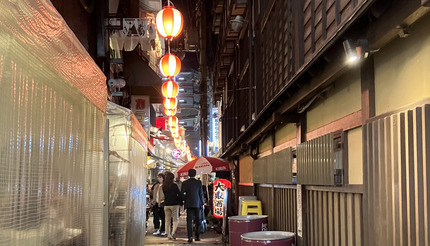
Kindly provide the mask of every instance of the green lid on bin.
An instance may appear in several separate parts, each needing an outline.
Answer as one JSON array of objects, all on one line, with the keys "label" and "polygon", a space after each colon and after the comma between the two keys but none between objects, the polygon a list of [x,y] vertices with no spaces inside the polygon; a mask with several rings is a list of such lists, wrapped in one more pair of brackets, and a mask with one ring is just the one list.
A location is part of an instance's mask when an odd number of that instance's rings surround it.
[{"label": "green lid on bin", "polygon": [[251,232],[240,235],[242,239],[254,241],[264,240],[266,241],[283,240],[291,238],[295,236],[295,234],[291,232],[279,231],[260,231],[256,232]]}]

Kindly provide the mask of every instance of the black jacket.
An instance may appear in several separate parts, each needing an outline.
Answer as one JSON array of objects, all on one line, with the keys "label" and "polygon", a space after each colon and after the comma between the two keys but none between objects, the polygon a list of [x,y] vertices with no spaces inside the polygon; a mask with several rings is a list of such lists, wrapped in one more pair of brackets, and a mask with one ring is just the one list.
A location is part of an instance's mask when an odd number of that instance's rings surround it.
[{"label": "black jacket", "polygon": [[204,205],[203,194],[203,190],[201,181],[194,178],[191,178],[183,182],[181,192],[183,197],[184,203],[184,207],[187,208],[200,208]]},{"label": "black jacket", "polygon": [[166,190],[164,185],[163,187],[163,191],[165,199],[164,200],[164,206],[181,205],[183,204],[182,198],[178,187],[174,182],[170,187],[170,188]]}]

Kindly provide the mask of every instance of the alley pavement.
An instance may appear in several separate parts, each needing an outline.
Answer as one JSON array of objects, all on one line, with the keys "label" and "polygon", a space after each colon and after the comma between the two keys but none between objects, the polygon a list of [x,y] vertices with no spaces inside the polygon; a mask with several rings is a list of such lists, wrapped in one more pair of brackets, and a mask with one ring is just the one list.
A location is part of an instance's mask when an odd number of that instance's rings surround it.
[{"label": "alley pavement", "polygon": [[186,213],[184,212],[180,217],[178,228],[176,234],[176,240],[170,240],[165,236],[154,236],[153,234],[155,231],[153,223],[153,216],[151,215],[147,223],[147,231],[145,239],[145,245],[162,245],[166,246],[183,245],[206,245],[210,246],[215,245],[225,245],[222,241],[222,235],[219,228],[215,227],[211,229],[210,228],[211,223],[208,223],[208,228],[209,230],[205,233],[200,235],[201,241],[196,242],[193,237],[193,243],[188,243],[187,231],[186,226]]}]

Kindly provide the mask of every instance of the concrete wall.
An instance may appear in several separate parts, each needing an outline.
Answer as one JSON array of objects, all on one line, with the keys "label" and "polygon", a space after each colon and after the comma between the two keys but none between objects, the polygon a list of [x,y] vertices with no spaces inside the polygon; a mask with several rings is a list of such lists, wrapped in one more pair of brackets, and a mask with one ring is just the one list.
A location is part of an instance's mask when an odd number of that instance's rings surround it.
[{"label": "concrete wall", "polygon": [[347,143],[348,147],[348,174],[349,184],[363,184],[363,172],[362,149],[362,127],[360,127],[347,131],[348,141]]},{"label": "concrete wall", "polygon": [[307,112],[307,133],[325,125],[361,109],[361,86],[359,69],[353,68],[338,78],[334,83],[334,88],[326,93],[326,98],[322,98],[316,99]]},{"label": "concrete wall", "polygon": [[297,131],[296,124],[292,123],[291,123],[283,126],[276,130],[275,135],[275,146],[279,146],[296,138]]},{"label": "concrete wall", "polygon": [[430,33],[428,27],[430,23],[430,16],[427,16],[410,28],[410,37],[395,40],[375,54],[375,93],[376,115],[395,110],[402,106],[416,102],[426,98],[430,97]]}]

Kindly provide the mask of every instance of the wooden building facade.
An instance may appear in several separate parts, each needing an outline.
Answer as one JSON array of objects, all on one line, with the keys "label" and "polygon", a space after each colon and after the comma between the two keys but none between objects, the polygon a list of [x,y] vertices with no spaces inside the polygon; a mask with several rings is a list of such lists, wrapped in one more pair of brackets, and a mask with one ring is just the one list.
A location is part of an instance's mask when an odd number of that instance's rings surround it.
[{"label": "wooden building facade", "polygon": [[[213,32],[219,36],[213,77],[215,97],[222,102],[221,119],[222,129],[222,157],[232,159],[235,164],[236,196],[255,195],[262,201],[264,213],[269,215],[269,229],[296,232],[298,245],[430,245],[429,196],[430,130],[429,125],[430,107],[430,33],[428,27],[430,23],[430,1],[426,0],[246,0],[213,0]],[[367,55],[354,64],[347,64],[344,46],[346,42],[358,47],[357,51],[366,51]],[[239,14],[244,19],[242,29],[233,28],[231,24]]]}]

